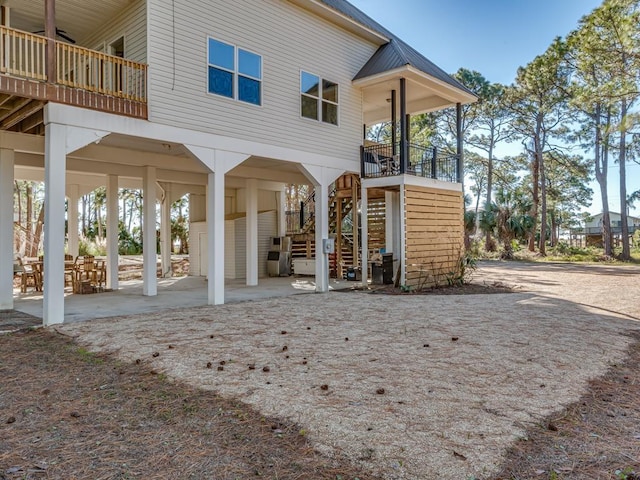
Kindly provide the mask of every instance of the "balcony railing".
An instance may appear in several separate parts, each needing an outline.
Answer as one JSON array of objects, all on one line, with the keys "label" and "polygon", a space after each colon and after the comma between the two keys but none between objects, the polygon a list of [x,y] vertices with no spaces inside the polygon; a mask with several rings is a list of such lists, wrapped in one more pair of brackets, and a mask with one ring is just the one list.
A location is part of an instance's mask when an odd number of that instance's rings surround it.
[{"label": "balcony railing", "polygon": [[146,102],[146,65],[129,60],[61,42],[56,42],[57,66],[57,83],[71,87],[141,102]]},{"label": "balcony railing", "polygon": [[37,81],[49,81],[53,83],[138,102],[146,102],[147,96],[146,87],[147,65],[118,57],[62,42],[56,42],[56,79],[47,79],[46,70],[46,52],[47,38],[38,35],[0,26],[0,73]]},{"label": "balcony railing", "polygon": [[[570,230],[571,234],[578,235],[602,235],[602,225],[597,227],[587,227],[573,228]],[[622,234],[622,229],[621,225],[611,225],[611,234]],[[636,225],[628,225],[628,232],[630,235],[634,234],[636,230],[640,230],[640,226]]]},{"label": "balcony railing", "polygon": [[45,65],[45,54],[47,39],[37,35],[8,28],[4,26],[0,26],[0,73],[41,81],[46,80]]},{"label": "balcony railing", "polygon": [[361,173],[363,178],[371,178],[386,177],[405,174],[451,182],[458,182],[459,157],[455,154],[442,153],[435,147],[426,147],[412,144],[408,144],[408,156],[405,168],[400,164],[400,142],[394,144],[376,144],[361,148],[361,163],[362,169]]}]

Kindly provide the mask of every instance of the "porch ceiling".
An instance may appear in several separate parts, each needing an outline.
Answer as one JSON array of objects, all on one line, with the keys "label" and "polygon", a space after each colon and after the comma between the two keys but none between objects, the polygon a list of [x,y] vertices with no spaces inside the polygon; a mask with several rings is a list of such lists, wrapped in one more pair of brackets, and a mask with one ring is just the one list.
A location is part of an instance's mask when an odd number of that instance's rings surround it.
[{"label": "porch ceiling", "polygon": [[[56,11],[56,24],[57,28],[64,31],[79,44],[92,33],[104,24],[105,20],[112,18],[129,5],[136,0],[57,0],[55,5]],[[11,9],[11,27],[32,33],[44,30],[44,0],[9,0],[5,2]]]},{"label": "porch ceiling", "polygon": [[439,110],[453,106],[457,103],[467,103],[475,101],[475,97],[453,88],[440,81],[410,67],[409,66],[371,77],[354,81],[354,85],[361,87],[363,92],[363,112],[365,124],[370,125],[391,120],[391,91],[395,89],[398,108],[398,116],[400,109],[400,78],[406,78],[406,96],[407,100],[406,109],[407,113],[413,115]]}]

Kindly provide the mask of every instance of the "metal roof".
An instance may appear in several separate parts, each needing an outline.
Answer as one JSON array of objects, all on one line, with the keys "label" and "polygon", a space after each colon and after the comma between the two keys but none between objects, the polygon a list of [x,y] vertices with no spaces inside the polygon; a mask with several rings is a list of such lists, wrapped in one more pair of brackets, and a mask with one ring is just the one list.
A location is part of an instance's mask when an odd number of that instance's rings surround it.
[{"label": "metal roof", "polygon": [[389,43],[382,45],[356,75],[355,80],[382,73],[408,65],[455,88],[462,90],[475,96],[472,92],[458,81],[381,25],[351,4],[346,0],[319,0],[320,2],[366,27],[390,39]]}]

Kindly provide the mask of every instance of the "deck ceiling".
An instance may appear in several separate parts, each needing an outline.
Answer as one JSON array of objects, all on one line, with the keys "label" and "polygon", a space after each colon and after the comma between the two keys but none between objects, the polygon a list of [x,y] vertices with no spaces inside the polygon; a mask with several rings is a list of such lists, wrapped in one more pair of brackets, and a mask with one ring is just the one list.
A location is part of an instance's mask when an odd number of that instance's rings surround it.
[{"label": "deck ceiling", "polygon": [[[136,0],[56,0],[55,8],[56,12],[56,27],[64,32],[80,44],[108,20],[112,18]],[[11,17],[10,27],[33,33],[44,30],[44,0],[10,0],[2,2],[10,7]]]}]

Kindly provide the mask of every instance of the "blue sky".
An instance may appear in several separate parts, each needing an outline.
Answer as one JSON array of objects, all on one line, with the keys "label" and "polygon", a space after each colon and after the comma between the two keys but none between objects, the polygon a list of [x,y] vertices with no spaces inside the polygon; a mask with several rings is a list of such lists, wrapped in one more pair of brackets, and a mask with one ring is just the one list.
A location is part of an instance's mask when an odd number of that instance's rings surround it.
[{"label": "blue sky", "polygon": [[[450,74],[461,67],[479,71],[490,81],[509,84],[514,80],[518,67],[526,65],[536,56],[544,52],[555,37],[564,36],[576,28],[580,19],[600,4],[600,0],[355,0],[349,1],[411,45]],[[619,211],[617,164],[609,169],[609,201],[611,210]],[[629,192],[640,189],[640,165],[629,164],[627,170],[627,188]],[[595,183],[590,186],[594,189],[593,204],[588,210],[593,214],[601,211],[599,191]],[[501,154],[512,154],[517,145],[505,147]],[[640,215],[640,204],[631,214]]]}]

